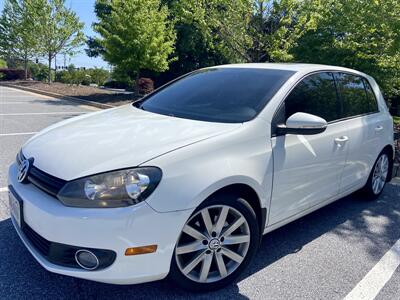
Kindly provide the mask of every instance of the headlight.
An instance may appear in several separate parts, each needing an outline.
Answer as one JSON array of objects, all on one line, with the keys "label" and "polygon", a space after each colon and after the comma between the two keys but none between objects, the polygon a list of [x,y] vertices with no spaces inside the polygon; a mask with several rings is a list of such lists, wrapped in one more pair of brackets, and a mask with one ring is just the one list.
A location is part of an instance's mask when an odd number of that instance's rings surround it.
[{"label": "headlight", "polygon": [[137,168],[114,171],[110,172],[86,177],[69,182],[61,189],[57,196],[61,202],[67,206],[93,208],[101,208],[124,207],[136,204],[144,200],[154,191],[161,179],[162,174],[160,169],[153,167],[145,167],[141,168]]}]

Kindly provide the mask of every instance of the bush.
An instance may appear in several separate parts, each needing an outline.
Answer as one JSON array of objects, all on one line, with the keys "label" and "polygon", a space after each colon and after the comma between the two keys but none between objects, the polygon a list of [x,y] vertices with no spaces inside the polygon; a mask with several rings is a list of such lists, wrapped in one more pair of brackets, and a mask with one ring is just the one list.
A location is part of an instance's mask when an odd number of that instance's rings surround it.
[{"label": "bush", "polygon": [[85,73],[86,72],[82,72],[82,73],[81,77],[82,76],[80,84],[87,86],[89,86],[90,85],[92,81],[91,82],[91,77],[90,75]]},{"label": "bush", "polygon": [[[47,81],[48,79],[48,66],[45,65],[40,63],[38,64],[31,63],[28,67],[32,74],[32,78],[39,81]],[[52,78],[53,82],[55,78],[55,75],[53,71],[52,72]]]},{"label": "bush", "polygon": [[[20,69],[0,69],[0,73],[3,74],[2,79],[3,80],[23,80],[25,77],[25,71]],[[29,78],[29,73],[28,76]]]},{"label": "bush", "polygon": [[101,68],[93,68],[95,69],[90,69],[89,68],[88,73],[91,77],[91,83],[94,83],[98,85],[99,86],[103,86],[110,76],[110,74],[108,71]]},{"label": "bush", "polygon": [[63,70],[61,71],[57,71],[55,81],[63,83],[70,83],[70,75],[68,71]]},{"label": "bush", "polygon": [[138,81],[137,86],[139,94],[143,95],[144,94],[148,94],[154,91],[154,83],[152,79],[148,78],[139,78]]}]

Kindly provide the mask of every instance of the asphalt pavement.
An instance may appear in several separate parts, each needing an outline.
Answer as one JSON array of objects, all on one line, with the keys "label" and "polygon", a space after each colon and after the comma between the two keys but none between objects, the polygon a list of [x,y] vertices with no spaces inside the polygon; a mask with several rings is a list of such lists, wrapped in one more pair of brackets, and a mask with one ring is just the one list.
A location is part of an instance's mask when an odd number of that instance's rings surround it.
[{"label": "asphalt pavement", "polygon": [[180,290],[167,280],[139,285],[121,286],[97,283],[49,273],[40,266],[25,248],[13,229],[9,215],[7,189],[7,170],[22,145],[36,132],[56,122],[98,109],[0,86],[0,299],[126,299],[130,298],[147,299],[191,298],[214,299],[345,299],[372,299],[376,293],[376,299],[400,299],[400,233],[400,178],[395,178],[385,189],[378,201],[368,202],[357,195],[351,195],[275,231],[265,236],[253,263],[235,284],[222,290],[205,294],[193,294]]}]

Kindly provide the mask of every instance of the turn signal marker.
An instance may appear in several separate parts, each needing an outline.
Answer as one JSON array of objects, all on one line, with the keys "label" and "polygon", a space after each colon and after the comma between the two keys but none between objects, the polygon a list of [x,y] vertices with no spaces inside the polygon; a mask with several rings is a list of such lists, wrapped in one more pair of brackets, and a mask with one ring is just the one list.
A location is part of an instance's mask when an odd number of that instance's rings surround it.
[{"label": "turn signal marker", "polygon": [[157,245],[148,245],[146,246],[145,246],[129,248],[126,249],[125,254],[126,256],[137,255],[152,253],[156,252],[157,248]]}]

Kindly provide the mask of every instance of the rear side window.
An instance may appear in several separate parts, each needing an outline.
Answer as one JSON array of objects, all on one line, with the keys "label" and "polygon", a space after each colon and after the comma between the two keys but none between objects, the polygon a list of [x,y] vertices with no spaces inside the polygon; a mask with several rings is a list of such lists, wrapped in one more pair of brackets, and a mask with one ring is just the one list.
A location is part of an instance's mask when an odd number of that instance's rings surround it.
[{"label": "rear side window", "polygon": [[342,73],[337,73],[336,77],[342,102],[342,118],[346,118],[366,114],[372,112],[372,106],[370,109],[370,100],[368,100],[370,96],[367,97],[368,93],[365,87],[363,78],[355,75],[348,74]]},{"label": "rear side window", "polygon": [[327,121],[333,121],[339,118],[339,110],[336,89],[333,74],[328,72],[324,72],[309,76],[302,80],[292,91],[285,101],[285,119],[298,112],[302,112],[312,114],[323,118]]},{"label": "rear side window", "polygon": [[363,79],[364,84],[366,92],[367,97],[368,105],[369,112],[375,112],[379,111],[376,97],[369,82],[365,79]]}]

